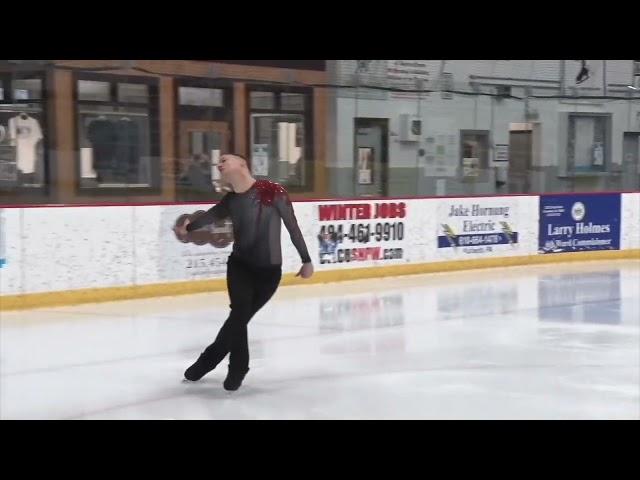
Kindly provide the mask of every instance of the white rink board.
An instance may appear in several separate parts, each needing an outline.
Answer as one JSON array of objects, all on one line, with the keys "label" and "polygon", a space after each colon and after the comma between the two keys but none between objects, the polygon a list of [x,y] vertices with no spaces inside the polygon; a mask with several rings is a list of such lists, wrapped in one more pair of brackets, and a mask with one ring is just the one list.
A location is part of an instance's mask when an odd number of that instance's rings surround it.
[{"label": "white rink board", "polygon": [[640,248],[640,193],[628,193],[622,194],[621,203],[621,219],[622,223],[621,234],[621,241],[620,246],[622,250],[631,249],[636,249]]},{"label": "white rink board", "polygon": [[17,208],[0,208],[1,229],[0,234],[0,242],[2,242],[2,257],[3,263],[0,269],[0,294],[21,293],[22,289],[21,275],[25,271],[22,267],[22,247],[21,222],[25,210]]},{"label": "white rink board", "polygon": [[[0,295],[64,291],[89,288],[144,285],[194,280],[223,278],[231,246],[219,249],[209,245],[199,246],[177,242],[171,228],[179,215],[209,208],[209,204],[158,206],[1,208],[4,264],[0,269]],[[294,208],[311,256],[318,271],[401,265],[482,258],[533,255],[537,253],[539,196],[534,196],[354,201],[295,202]],[[460,248],[438,248],[438,237],[443,235],[442,224],[447,223],[457,234],[464,233],[464,220],[483,223],[507,221],[509,229],[518,233],[517,244],[497,244],[491,251],[466,253]],[[640,248],[640,193],[622,195],[622,249]],[[297,272],[301,259],[290,241],[288,230],[282,225],[283,269],[285,273]],[[321,258],[319,233],[330,228],[341,236],[334,252]],[[509,208],[509,218],[491,215],[473,215],[474,204],[484,208]],[[471,215],[447,216],[452,207],[470,210]],[[495,229],[484,233],[497,234]]]}]

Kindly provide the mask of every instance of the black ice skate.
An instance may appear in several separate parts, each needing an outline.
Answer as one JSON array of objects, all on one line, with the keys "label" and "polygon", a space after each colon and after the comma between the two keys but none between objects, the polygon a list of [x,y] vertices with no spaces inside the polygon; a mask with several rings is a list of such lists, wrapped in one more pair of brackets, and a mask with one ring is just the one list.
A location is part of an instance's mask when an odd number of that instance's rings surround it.
[{"label": "black ice skate", "polygon": [[230,391],[234,391],[239,389],[245,377],[249,370],[243,371],[234,371],[229,368],[227,376],[223,384],[225,390]]},{"label": "black ice skate", "polygon": [[189,367],[184,373],[185,378],[190,381],[197,381],[213,370],[217,366],[211,356],[206,349],[199,357],[194,364]]}]

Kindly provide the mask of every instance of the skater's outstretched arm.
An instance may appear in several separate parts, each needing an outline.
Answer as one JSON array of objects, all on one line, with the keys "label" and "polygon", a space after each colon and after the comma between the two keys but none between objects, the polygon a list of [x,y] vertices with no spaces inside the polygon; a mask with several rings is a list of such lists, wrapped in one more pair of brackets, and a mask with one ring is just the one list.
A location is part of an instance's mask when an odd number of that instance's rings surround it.
[{"label": "skater's outstretched arm", "polygon": [[200,215],[186,226],[186,230],[190,232],[201,228],[212,223],[217,220],[221,220],[230,216],[228,201],[229,193],[222,198],[222,200],[207,211]]},{"label": "skater's outstretched arm", "polygon": [[285,192],[276,196],[274,203],[290,235],[291,241],[301,257],[303,264],[311,263],[311,259],[303,236],[300,230],[294,211],[293,206],[289,198],[288,194]]}]

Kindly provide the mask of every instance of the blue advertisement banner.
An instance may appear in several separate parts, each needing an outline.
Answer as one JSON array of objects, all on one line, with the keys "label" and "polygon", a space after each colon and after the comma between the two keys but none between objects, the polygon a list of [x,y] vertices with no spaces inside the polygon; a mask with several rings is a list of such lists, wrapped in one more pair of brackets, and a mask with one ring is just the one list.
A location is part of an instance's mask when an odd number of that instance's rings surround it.
[{"label": "blue advertisement banner", "polygon": [[603,250],[620,250],[620,242],[621,194],[608,194],[586,195],[540,195],[539,244],[539,254]]}]

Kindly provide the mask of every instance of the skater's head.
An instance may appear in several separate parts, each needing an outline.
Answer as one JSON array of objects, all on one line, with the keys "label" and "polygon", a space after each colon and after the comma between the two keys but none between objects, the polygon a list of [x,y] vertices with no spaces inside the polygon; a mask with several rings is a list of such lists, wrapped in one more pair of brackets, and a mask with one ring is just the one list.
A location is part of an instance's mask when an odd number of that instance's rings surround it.
[{"label": "skater's head", "polygon": [[229,182],[245,176],[251,176],[251,168],[250,161],[246,158],[237,154],[226,154],[221,156],[218,165],[218,169],[221,174],[222,180]]}]

